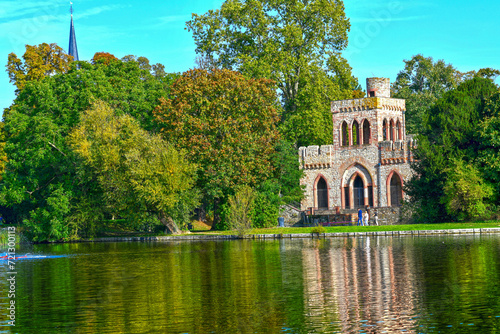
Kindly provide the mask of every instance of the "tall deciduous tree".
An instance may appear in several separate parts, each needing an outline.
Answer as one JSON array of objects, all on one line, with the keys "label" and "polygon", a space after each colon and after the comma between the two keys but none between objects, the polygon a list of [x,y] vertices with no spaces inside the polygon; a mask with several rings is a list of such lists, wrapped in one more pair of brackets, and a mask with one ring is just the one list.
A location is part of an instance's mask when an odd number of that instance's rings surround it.
[{"label": "tall deciduous tree", "polygon": [[[194,14],[191,20],[187,22],[187,27],[192,33],[197,47],[196,51],[205,58],[223,68],[238,70],[251,77],[272,79],[277,83],[283,107],[285,111],[282,116],[287,130],[283,132],[301,145],[318,144],[325,144],[331,141],[331,117],[329,117],[329,107],[331,100],[346,98],[350,98],[354,89],[358,88],[357,80],[351,76],[351,69],[341,54],[347,45],[347,34],[350,28],[349,20],[345,16],[343,2],[339,0],[287,1],[252,0],[226,0],[218,10],[210,11],[203,15]],[[294,131],[307,128],[307,133]]]},{"label": "tall deciduous tree", "polygon": [[156,118],[167,141],[173,143],[180,149],[185,149],[189,160],[200,165],[198,176],[198,185],[207,201],[215,204],[215,214],[219,212],[218,205],[239,185],[255,186],[272,175],[272,167],[271,160],[278,135],[275,125],[278,119],[274,84],[268,79],[248,79],[235,72],[227,70],[217,70],[209,71],[199,69],[186,72],[171,87],[171,99],[163,99],[155,111]]},{"label": "tall deciduous tree", "polygon": [[71,148],[77,153],[92,170],[104,192],[104,197],[109,208],[122,217],[136,217],[136,219],[152,216],[162,223],[169,233],[176,233],[180,231],[175,219],[180,217],[185,212],[179,212],[179,207],[191,209],[197,204],[197,196],[193,189],[195,170],[194,165],[187,163],[182,154],[178,152],[158,135],[151,135],[141,128],[137,120],[128,115],[116,116],[111,108],[101,101],[97,101],[82,117],[81,123],[70,135],[69,140]]},{"label": "tall deciduous tree", "polygon": [[[408,184],[408,193],[417,210],[417,219],[423,221],[440,221],[477,218],[488,213],[486,209],[492,209],[499,204],[497,195],[491,189],[499,189],[497,173],[493,172],[486,162],[491,162],[493,167],[499,160],[498,142],[489,135],[498,131],[495,120],[498,114],[498,104],[494,101],[499,88],[489,79],[476,77],[460,84],[456,89],[448,91],[432,107],[424,119],[421,134],[418,138],[418,148],[415,153],[418,160],[413,166],[416,172]],[[460,210],[457,206],[464,206]],[[474,185],[467,184],[473,181]]]},{"label": "tall deciduous tree", "polygon": [[404,60],[405,65],[403,70],[399,72],[396,79],[391,88],[393,97],[406,99],[406,128],[408,133],[420,133],[424,116],[432,105],[447,91],[456,88],[463,78],[463,74],[461,73],[451,65],[446,63],[442,60],[434,61],[432,57],[427,57],[420,54],[414,56],[409,60]]},{"label": "tall deciduous tree", "polygon": [[26,50],[22,58],[23,60],[19,59],[16,54],[10,53],[8,57],[7,71],[9,75],[10,82],[15,84],[18,91],[22,89],[28,81],[40,80],[45,77],[59,73],[64,73],[68,70],[73,59],[73,57],[65,53],[63,49],[58,46],[54,43],[49,44],[43,43],[36,46],[26,45]]},{"label": "tall deciduous tree", "polygon": [[406,126],[408,132],[417,134],[423,131],[422,126],[425,115],[429,112],[432,105],[448,91],[454,89],[463,81],[472,79],[476,77],[494,80],[500,73],[500,71],[492,68],[484,68],[477,71],[461,72],[451,65],[442,60],[434,61],[432,57],[427,57],[420,54],[414,56],[409,60],[404,60],[405,65],[403,70],[399,72],[397,77],[391,88],[393,97],[406,99]]},{"label": "tall deciduous tree", "polygon": [[24,222],[32,233],[31,237],[40,240],[51,240],[64,239],[85,234],[91,235],[100,219],[110,212],[106,207],[99,205],[103,200],[101,196],[102,192],[91,170],[80,169],[75,156],[68,146],[66,138],[72,129],[78,125],[82,113],[90,108],[90,100],[100,99],[112,106],[118,115],[128,114],[137,119],[143,128],[152,132],[156,129],[152,113],[160,98],[168,96],[168,88],[175,75],[166,74],[158,78],[147,70],[141,69],[138,62],[132,59],[127,61],[113,61],[108,64],[98,63],[94,65],[84,62],[72,63],[66,73],[50,76],[43,80],[27,81],[24,88],[20,90],[13,104],[4,113],[6,138],[5,151],[8,159],[0,191],[0,204],[8,207],[12,215],[8,217],[9,221],[20,223]]}]

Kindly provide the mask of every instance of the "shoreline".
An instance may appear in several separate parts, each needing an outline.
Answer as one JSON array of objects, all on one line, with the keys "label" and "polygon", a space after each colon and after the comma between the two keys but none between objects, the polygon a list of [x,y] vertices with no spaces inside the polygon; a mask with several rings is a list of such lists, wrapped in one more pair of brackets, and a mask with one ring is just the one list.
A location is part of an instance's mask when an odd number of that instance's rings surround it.
[{"label": "shoreline", "polygon": [[441,235],[485,234],[500,233],[500,228],[471,228],[467,229],[450,229],[428,230],[392,231],[342,232],[324,233],[313,233],[271,234],[249,234],[241,236],[235,235],[201,235],[191,234],[172,236],[159,236],[125,237],[103,237],[91,239],[84,239],[68,241],[56,241],[47,243],[75,243],[98,242],[137,242],[154,241],[158,242],[167,241],[201,241],[251,239],[255,240],[266,239],[286,239],[301,238],[322,239],[342,237],[379,236],[418,236]]}]

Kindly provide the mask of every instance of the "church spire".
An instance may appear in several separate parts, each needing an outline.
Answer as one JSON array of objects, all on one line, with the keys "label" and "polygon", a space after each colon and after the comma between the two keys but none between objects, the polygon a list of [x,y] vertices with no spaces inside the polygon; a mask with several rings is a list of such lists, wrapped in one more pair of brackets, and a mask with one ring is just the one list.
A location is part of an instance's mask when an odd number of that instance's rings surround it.
[{"label": "church spire", "polygon": [[71,23],[70,26],[69,46],[69,55],[73,56],[73,60],[77,61],[79,60],[77,46],[73,21],[73,13],[72,2],[70,2]]}]

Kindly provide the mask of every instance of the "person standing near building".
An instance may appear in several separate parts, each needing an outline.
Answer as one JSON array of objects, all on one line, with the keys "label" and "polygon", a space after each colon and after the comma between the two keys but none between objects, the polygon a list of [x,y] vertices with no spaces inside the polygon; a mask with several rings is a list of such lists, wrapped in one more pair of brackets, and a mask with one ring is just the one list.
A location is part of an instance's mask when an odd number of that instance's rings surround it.
[{"label": "person standing near building", "polygon": [[369,226],[369,216],[368,209],[364,214],[364,226]]},{"label": "person standing near building", "polygon": [[374,212],[374,225],[378,226],[378,213],[376,209]]},{"label": "person standing near building", "polygon": [[357,226],[363,226],[363,213],[361,207],[358,212],[358,221]]}]

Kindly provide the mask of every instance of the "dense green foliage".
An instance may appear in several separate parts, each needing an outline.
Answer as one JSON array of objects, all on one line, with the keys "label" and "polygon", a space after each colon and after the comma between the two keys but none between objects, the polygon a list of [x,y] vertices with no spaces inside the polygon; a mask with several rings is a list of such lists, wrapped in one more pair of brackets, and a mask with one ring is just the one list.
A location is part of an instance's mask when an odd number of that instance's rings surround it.
[{"label": "dense green foliage", "polygon": [[[5,155],[8,159],[0,190],[2,212],[8,221],[22,223],[25,227],[29,238],[36,241],[61,240],[96,235],[106,221],[119,217],[121,222],[135,226],[162,223],[168,232],[178,232],[189,220],[201,193],[205,209],[208,202],[216,205],[208,209],[218,215],[220,211],[217,206],[226,203],[239,186],[251,186],[255,194],[255,204],[249,214],[257,227],[274,224],[284,201],[300,200],[302,193],[299,186],[300,173],[293,145],[278,140],[278,109],[274,83],[265,79],[252,80],[230,71],[192,71],[180,76],[165,73],[161,64],[151,65],[146,58],[127,56],[120,60],[107,53],[97,53],[92,62],[72,62],[64,73],[26,80],[15,101],[4,113]],[[202,181],[195,184],[195,163]],[[162,128],[165,140],[154,134]],[[172,99],[160,99],[168,97],[172,86]],[[155,119],[152,111],[159,105]]]},{"label": "dense green foliage", "polygon": [[398,73],[396,80],[392,85],[391,89],[392,96],[396,98],[401,98],[406,100],[406,128],[408,133],[415,134],[420,133],[423,120],[429,109],[446,91],[456,88],[462,80],[462,74],[450,64],[446,64],[443,60],[434,61],[432,57],[425,57],[421,54],[412,57],[410,60],[404,60],[405,65],[403,70]]},{"label": "dense green foliage", "polygon": [[219,205],[227,200],[228,196],[233,193],[237,186],[247,185],[254,188],[273,175],[272,157],[278,138],[276,127],[278,116],[274,86],[271,81],[264,79],[248,79],[235,72],[227,70],[217,70],[209,71],[197,69],[185,73],[171,87],[172,99],[162,100],[160,106],[154,111],[158,122],[166,139],[178,148],[188,151],[187,158],[200,166],[198,177],[198,186],[202,191],[204,202],[213,204],[216,221],[218,223]]},{"label": "dense green foliage", "polygon": [[405,116],[407,133],[416,134],[421,133],[424,120],[430,109],[443,94],[448,91],[456,88],[461,82],[471,79],[475,77],[486,78],[494,80],[500,73],[500,71],[490,68],[484,68],[477,71],[461,72],[455,68],[451,64],[447,64],[442,60],[434,61],[432,57],[426,57],[419,54],[414,56],[409,60],[404,60],[405,65],[403,70],[398,73],[396,80],[392,85],[391,92],[393,97],[406,100],[406,112]]},{"label": "dense green foliage", "polygon": [[137,120],[128,115],[115,116],[113,110],[103,102],[97,102],[82,117],[81,123],[74,129],[69,138],[70,147],[84,160],[83,169],[90,169],[102,191],[103,204],[112,214],[129,219],[137,223],[151,219],[162,223],[170,233],[179,233],[178,222],[187,225],[189,218],[188,214],[198,204],[196,192],[192,189],[194,182],[195,170],[194,166],[186,162],[184,157],[158,135],[151,135],[141,128]]},{"label": "dense green foliage", "polygon": [[138,120],[144,129],[154,131],[152,112],[160,97],[167,96],[169,83],[175,77],[171,75],[158,76],[148,68],[148,62],[140,62],[133,57],[128,57],[124,60],[92,65],[85,62],[73,62],[67,72],[26,82],[18,94],[12,106],[4,111],[4,128],[6,137],[5,152],[8,158],[0,192],[0,204],[8,209],[3,210],[9,222],[23,222],[28,228],[29,236],[34,240],[54,240],[71,238],[83,234],[91,235],[96,227],[92,222],[110,214],[102,205],[102,191],[96,186],[94,174],[80,172],[77,158],[68,146],[67,139],[69,133],[79,122],[83,112],[90,108],[90,104],[93,99],[101,99],[113,107],[118,115],[129,114]]},{"label": "dense green foliage", "polygon": [[289,141],[302,145],[327,144],[331,142],[331,117],[329,113],[330,101],[338,99],[351,98],[354,90],[358,88],[357,79],[352,77],[350,67],[341,54],[347,45],[347,34],[350,28],[349,20],[345,16],[343,2],[319,0],[309,1],[271,1],[267,0],[249,1],[226,0],[218,10],[211,10],[203,15],[193,14],[192,19],[187,22],[187,28],[192,32],[197,47],[196,51],[205,59],[207,64],[240,71],[250,77],[271,79],[276,82],[284,111],[282,115],[283,133]]},{"label": "dense green foliage", "polygon": [[415,153],[418,160],[413,167],[416,173],[415,177],[409,182],[407,190],[416,213],[415,218],[419,221],[438,222],[480,218],[494,214],[498,211],[500,186],[498,181],[500,154],[498,139],[499,92],[497,86],[489,79],[476,77],[461,84],[455,89],[446,92],[430,109],[424,118],[421,133],[418,140],[418,148]]},{"label": "dense green foliage", "polygon": [[229,197],[227,205],[227,215],[226,217],[229,228],[237,231],[239,235],[242,235],[248,231],[252,226],[252,215],[255,204],[256,194],[254,189],[247,185],[239,186],[235,189],[235,194]]}]

